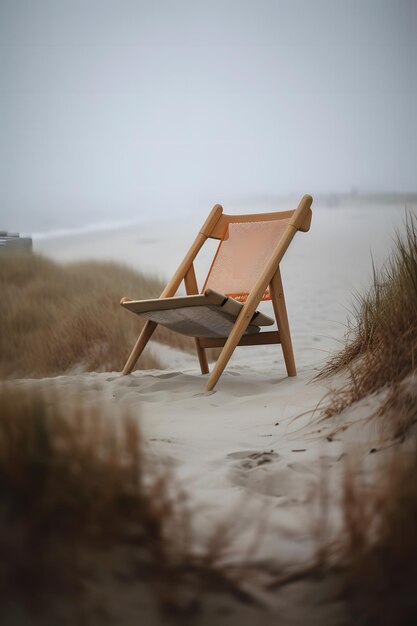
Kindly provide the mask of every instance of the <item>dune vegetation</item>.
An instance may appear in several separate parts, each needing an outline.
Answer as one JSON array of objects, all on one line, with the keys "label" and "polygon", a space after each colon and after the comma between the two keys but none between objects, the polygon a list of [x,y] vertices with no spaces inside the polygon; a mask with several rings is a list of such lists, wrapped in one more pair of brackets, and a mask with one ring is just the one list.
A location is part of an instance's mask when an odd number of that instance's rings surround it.
[{"label": "dune vegetation", "polygon": [[345,598],[353,623],[360,626],[406,626],[417,623],[417,369],[417,217],[408,214],[404,235],[397,235],[393,254],[380,272],[374,268],[372,287],[364,294],[357,297],[357,304],[345,347],[328,363],[321,376],[343,371],[347,373],[347,384],[333,391],[324,412],[324,417],[334,416],[369,395],[379,392],[379,409],[370,418],[382,423],[381,437],[402,444],[391,447],[391,455],[370,483],[360,478],[360,474],[347,465],[343,497],[344,529],[341,541],[341,560],[345,568]]},{"label": "dune vegetation", "polygon": [[356,296],[356,304],[344,348],[332,358],[321,373],[323,377],[344,370],[348,376],[347,384],[336,390],[324,411],[325,416],[335,415],[370,394],[386,389],[386,398],[380,409],[380,415],[388,418],[388,426],[393,436],[401,436],[417,419],[417,405],[412,390],[417,368],[417,217],[410,213],[406,220],[405,235],[397,234],[393,254],[380,271],[373,267],[373,283],[367,292]]},{"label": "dune vegetation", "polygon": [[0,393],[0,622],[26,624],[82,624],[135,623],[139,614],[144,624],[167,623],[157,617],[162,614],[182,624],[198,610],[199,602],[208,588],[234,593],[235,585],[219,564],[220,548],[216,550],[212,541],[208,541],[207,552],[193,553],[191,520],[184,494],[172,478],[172,467],[162,461],[157,464],[147,460],[137,420],[127,414],[111,415],[100,405],[87,409],[63,396],[49,392],[47,396],[3,384]]},{"label": "dune vegetation", "polygon": [[[0,258],[0,317],[2,321],[2,331],[0,335],[0,378],[25,377],[41,377],[61,374],[75,369],[79,371],[117,371],[121,370],[143,324],[139,317],[122,310],[119,304],[121,296],[140,298],[158,297],[164,287],[159,280],[147,277],[127,267],[110,262],[82,262],[65,265],[56,263],[38,254],[4,254]],[[155,339],[170,346],[188,350],[193,347],[193,341],[160,327],[155,334]],[[138,368],[145,369],[162,367],[148,349],[141,357]]]}]

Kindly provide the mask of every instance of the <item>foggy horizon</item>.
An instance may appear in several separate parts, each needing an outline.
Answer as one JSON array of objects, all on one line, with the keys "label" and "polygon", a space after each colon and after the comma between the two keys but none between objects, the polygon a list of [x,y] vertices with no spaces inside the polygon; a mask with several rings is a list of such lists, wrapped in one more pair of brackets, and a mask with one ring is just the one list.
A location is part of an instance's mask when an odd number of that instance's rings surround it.
[{"label": "foggy horizon", "polygon": [[294,1],[165,2],[92,0],[71,2],[0,0],[0,94],[2,114],[0,118],[0,229],[38,232],[64,228],[82,228],[86,225],[208,211],[215,202],[236,205],[239,199],[278,198],[289,195],[386,192],[409,193],[417,192],[415,148],[417,141],[416,100],[417,4],[414,0]]}]

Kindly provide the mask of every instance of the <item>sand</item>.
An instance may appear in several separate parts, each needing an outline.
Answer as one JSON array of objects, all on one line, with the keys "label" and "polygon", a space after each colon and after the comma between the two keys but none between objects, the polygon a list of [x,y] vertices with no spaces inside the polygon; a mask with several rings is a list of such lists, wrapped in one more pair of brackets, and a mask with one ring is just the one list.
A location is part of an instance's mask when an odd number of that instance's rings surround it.
[{"label": "sand", "polygon": [[[193,517],[193,549],[203,551],[214,531],[223,525],[225,562],[269,563],[277,572],[290,571],[314,559],[323,527],[328,540],[340,530],[340,498],[346,455],[360,453],[366,471],[381,462],[370,450],[381,445],[381,434],[375,426],[331,436],[335,422],[318,422],[316,410],[331,386],[342,383],[340,379],[318,382],[313,379],[331,352],[338,348],[346,329],[347,309],[351,307],[352,293],[370,282],[372,253],[377,265],[387,256],[395,227],[400,227],[405,207],[389,204],[379,207],[357,203],[332,209],[315,207],[311,232],[298,234],[281,266],[299,376],[287,379],[280,346],[238,348],[214,392],[204,393],[206,376],[200,375],[197,359],[153,342],[149,349],[155,351],[165,364],[166,370],[137,371],[125,378],[116,373],[79,374],[51,379],[16,381],[15,385],[48,389],[52,387],[71,397],[81,397],[85,405],[101,403],[116,416],[126,410],[138,419],[145,437],[147,454],[158,463],[166,465],[186,492]],[[110,233],[100,233],[35,241],[35,249],[63,262],[87,258],[111,258],[166,278],[171,274],[203,218],[183,221],[174,229],[169,221],[142,225]],[[325,608],[312,591],[311,587],[289,586],[284,591],[265,594],[255,584],[252,592],[260,594],[266,605],[286,623],[341,623],[340,606],[331,604],[329,588]],[[341,419],[357,423],[378,405],[377,396],[348,411]],[[241,611],[234,606],[231,618],[216,616],[217,623],[243,623]],[[207,253],[196,269],[201,270],[210,262]],[[304,612],[300,614],[299,597],[305,600]],[[264,303],[261,309],[268,313],[269,303]]]}]

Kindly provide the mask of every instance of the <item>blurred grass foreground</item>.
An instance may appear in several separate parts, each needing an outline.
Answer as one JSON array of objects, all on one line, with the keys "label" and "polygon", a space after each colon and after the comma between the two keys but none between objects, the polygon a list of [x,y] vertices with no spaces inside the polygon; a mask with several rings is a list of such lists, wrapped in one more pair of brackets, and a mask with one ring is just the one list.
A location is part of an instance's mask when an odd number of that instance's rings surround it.
[{"label": "blurred grass foreground", "polygon": [[[37,254],[16,253],[2,255],[0,266],[0,317],[2,321],[2,331],[0,335],[0,378],[37,377],[56,375],[71,371],[102,371],[121,370],[144,322],[138,317],[121,310],[119,303],[121,297],[126,295],[137,299],[159,297],[164,285],[159,280],[147,277],[127,267],[109,262],[83,262],[66,265],[58,264]],[[188,349],[192,343],[182,336],[172,333],[161,327],[154,336],[157,341],[179,348]],[[147,350],[138,364],[141,369],[160,368],[162,364]]]},{"label": "blurred grass foreground", "polygon": [[4,386],[0,388],[0,624],[50,625],[99,624],[137,622],[138,614],[145,624],[159,623],[161,612],[172,617],[195,609],[198,598],[208,579],[219,580],[218,586],[224,586],[220,571],[216,574],[213,554],[195,556],[190,551],[190,522],[184,496],[168,475],[170,467],[146,461],[137,421],[124,414],[115,419],[97,407],[87,410],[49,392],[47,398],[33,392]]}]

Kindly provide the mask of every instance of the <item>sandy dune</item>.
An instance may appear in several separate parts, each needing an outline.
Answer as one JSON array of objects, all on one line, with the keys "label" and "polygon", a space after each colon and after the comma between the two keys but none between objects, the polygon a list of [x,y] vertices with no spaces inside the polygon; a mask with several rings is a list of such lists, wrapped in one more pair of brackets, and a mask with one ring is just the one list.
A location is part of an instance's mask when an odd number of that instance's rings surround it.
[{"label": "sandy dune", "polygon": [[[196,358],[153,343],[149,347],[165,362],[167,369],[160,371],[137,371],[125,378],[116,373],[80,374],[52,379],[16,381],[16,385],[58,389],[61,396],[80,397],[85,405],[101,403],[116,416],[125,409],[138,418],[145,436],[147,453],[158,463],[165,463],[186,491],[193,514],[194,548],[202,550],[219,524],[224,524],[225,561],[272,562],[275,568],[293,568],[310,560],[317,550],[317,533],[323,523],[323,511],[318,504],[325,488],[327,537],[337,530],[340,522],[339,501],[346,453],[359,450],[371,465],[380,462],[368,452],[379,443],[380,434],[376,428],[330,436],[335,424],[318,421],[314,410],[328,391],[329,382],[312,382],[321,365],[342,339],[353,291],[368,283],[371,272],[371,249],[377,264],[388,255],[394,227],[400,225],[404,214],[403,206],[387,205],[379,208],[354,206],[337,209],[315,209],[311,233],[298,235],[284,261],[282,270],[298,371],[298,378],[287,379],[280,348],[276,346],[238,349],[214,392],[204,393],[205,377],[200,375]],[[198,223],[186,223],[176,242],[170,239],[170,224],[145,225],[135,230],[98,234],[82,241],[83,237],[35,241],[35,248],[62,261],[87,257],[110,258],[130,263],[137,268],[167,276],[180,259]],[[347,418],[355,421],[369,413],[377,400],[373,399]],[[291,592],[286,592],[286,604],[291,603]],[[208,262],[207,254],[201,265]]]},{"label": "sandy dune", "polygon": [[[49,379],[16,381],[14,385],[57,391],[62,401],[78,399],[86,406],[100,404],[115,420],[126,410],[138,419],[144,436],[146,453],[150,460],[168,472],[186,493],[192,521],[191,548],[203,553],[215,534],[219,539],[223,563],[254,565],[263,575],[241,582],[269,611],[262,618],[265,624],[273,623],[277,613],[283,624],[343,624],[343,606],[337,601],[337,581],[300,581],[287,586],[278,592],[263,592],[263,584],[284,573],[303,567],[315,558],[320,538],[330,541],[340,528],[340,504],[346,457],[353,455],[360,460],[360,471],[368,471],[383,462],[383,455],[369,452],[380,448],[381,434],[373,424],[365,432],[362,427],[334,435],[335,422],[318,422],[314,410],[329,388],[324,383],[310,382],[314,369],[308,365],[300,367],[297,378],[286,378],[281,362],[265,367],[266,357],[259,353],[252,368],[239,358],[225,374],[216,392],[204,393],[204,378],[185,361],[182,369],[139,371],[122,378],[119,373],[82,374]],[[200,623],[251,624],[260,610],[242,606],[235,599],[210,595]],[[353,423],[368,415],[378,402],[377,398],[348,413],[342,418]]]}]

